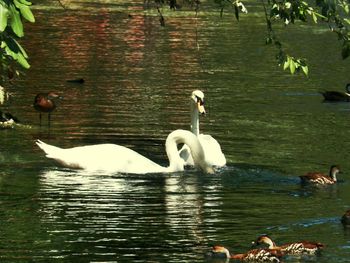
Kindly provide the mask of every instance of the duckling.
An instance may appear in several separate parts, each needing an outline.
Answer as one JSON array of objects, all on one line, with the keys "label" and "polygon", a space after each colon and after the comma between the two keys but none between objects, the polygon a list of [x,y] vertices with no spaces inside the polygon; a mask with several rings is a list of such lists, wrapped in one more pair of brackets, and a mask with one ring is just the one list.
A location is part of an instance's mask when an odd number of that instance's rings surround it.
[{"label": "duckling", "polygon": [[260,235],[255,242],[253,242],[254,245],[267,244],[269,249],[280,249],[283,253],[287,254],[296,255],[300,255],[305,254],[312,255],[316,254],[320,252],[320,250],[324,248],[324,244],[316,242],[302,241],[290,243],[282,244],[284,245],[276,246],[276,245],[268,235]]},{"label": "duckling", "polygon": [[254,249],[242,254],[236,254],[232,255],[226,247],[220,246],[217,245],[212,247],[211,254],[214,257],[221,257],[229,259],[234,259],[239,260],[245,262],[272,262],[277,263],[281,262],[281,259],[283,255],[282,251],[279,249]]},{"label": "duckling", "polygon": [[346,227],[350,227],[350,210],[347,210],[344,214],[341,219],[341,221],[345,228]]},{"label": "duckling", "polygon": [[346,86],[346,92],[333,91],[329,91],[321,92],[321,93],[323,96],[325,101],[338,102],[349,102],[350,100],[350,84],[349,82]]},{"label": "duckling", "polygon": [[324,174],[317,172],[312,172],[305,174],[307,175],[299,176],[303,184],[304,183],[308,183],[306,182],[312,183],[325,185],[326,184],[334,184],[337,182],[337,178],[336,175],[340,172],[340,168],[336,165],[332,165],[328,176]]},{"label": "duckling", "polygon": [[55,100],[61,98],[59,95],[54,92],[50,92],[48,93],[40,93],[36,95],[34,101],[33,105],[36,110],[39,111],[40,124],[41,126],[41,121],[42,117],[41,114],[42,112],[47,113],[48,113],[48,123],[50,127],[51,113],[54,109],[55,111],[56,105]]}]

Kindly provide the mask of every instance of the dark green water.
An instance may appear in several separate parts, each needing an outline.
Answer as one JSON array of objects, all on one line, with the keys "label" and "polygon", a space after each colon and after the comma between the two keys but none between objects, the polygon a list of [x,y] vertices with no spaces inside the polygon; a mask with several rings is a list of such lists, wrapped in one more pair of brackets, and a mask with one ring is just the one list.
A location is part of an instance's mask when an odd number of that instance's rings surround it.
[{"label": "dark green water", "polygon": [[[0,131],[0,262],[206,262],[204,255],[212,244],[223,244],[234,253],[248,251],[251,242],[260,234],[267,233],[278,243],[307,239],[326,243],[326,249],[319,258],[288,259],[287,262],[349,262],[350,233],[344,230],[338,219],[349,206],[349,132],[350,103],[335,104],[323,103],[319,91],[327,89],[341,90],[349,80],[350,61],[341,61],[336,37],[324,29],[307,26],[291,28],[280,36],[296,45],[287,47],[308,58],[311,66],[310,77],[290,76],[275,65],[273,49],[264,45],[265,26],[259,8],[247,5],[251,12],[238,23],[231,14],[220,18],[216,12],[202,13],[197,20],[190,12],[167,13],[166,27],[160,27],[155,11],[142,11],[143,5],[136,1],[128,5],[110,1],[106,3],[77,1],[68,3],[74,10],[64,10],[57,6],[39,4],[33,9],[38,23],[26,26],[26,36],[23,42],[30,56],[31,70],[6,89],[14,95],[3,107],[17,116],[26,126]],[[208,116],[201,118],[201,130],[219,140],[228,162],[227,167],[210,176],[191,170],[175,174],[126,175],[122,174],[91,174],[61,168],[46,158],[33,142],[38,139],[63,147],[109,142],[127,146],[162,164],[167,164],[164,148],[165,137],[174,129],[189,129],[189,95],[195,88],[205,91]],[[39,126],[39,117],[31,106],[36,93],[53,90],[60,92],[64,98],[53,115],[51,127]],[[339,184],[330,187],[316,188],[300,186],[297,176],[313,170],[326,172],[334,162],[342,167]],[[84,85],[67,83],[66,79],[85,78]]]}]

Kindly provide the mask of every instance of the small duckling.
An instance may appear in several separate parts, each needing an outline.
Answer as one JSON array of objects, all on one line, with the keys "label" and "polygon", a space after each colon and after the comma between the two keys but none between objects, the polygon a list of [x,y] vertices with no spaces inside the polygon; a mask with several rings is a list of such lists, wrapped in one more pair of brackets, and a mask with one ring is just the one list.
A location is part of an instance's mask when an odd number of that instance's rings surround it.
[{"label": "small duckling", "polygon": [[216,257],[239,260],[245,262],[272,262],[277,263],[281,262],[281,259],[283,255],[282,251],[279,249],[254,249],[242,254],[231,254],[228,249],[222,246],[217,245],[212,248],[211,252],[211,256]]},{"label": "small duckling", "polygon": [[346,227],[350,227],[350,210],[347,210],[344,214],[341,219],[341,221],[345,228]]},{"label": "small duckling", "polygon": [[336,165],[332,165],[330,169],[329,175],[327,175],[317,172],[312,172],[305,174],[307,175],[299,176],[303,184],[304,183],[310,183],[326,185],[327,184],[334,184],[337,182],[337,178],[336,175],[341,172],[339,166]]},{"label": "small duckling", "polygon": [[269,250],[270,249],[281,249],[282,252],[286,254],[295,255],[303,255],[301,254],[313,255],[319,253],[324,247],[323,243],[316,242],[302,241],[290,243],[282,244],[284,245],[276,246],[276,245],[268,235],[262,235],[257,238],[257,240],[252,244],[257,245],[264,244],[268,245]]},{"label": "small duckling", "polygon": [[333,91],[329,91],[321,92],[321,93],[323,96],[325,101],[336,102],[349,102],[350,100],[350,84],[349,82],[346,86],[346,92]]}]

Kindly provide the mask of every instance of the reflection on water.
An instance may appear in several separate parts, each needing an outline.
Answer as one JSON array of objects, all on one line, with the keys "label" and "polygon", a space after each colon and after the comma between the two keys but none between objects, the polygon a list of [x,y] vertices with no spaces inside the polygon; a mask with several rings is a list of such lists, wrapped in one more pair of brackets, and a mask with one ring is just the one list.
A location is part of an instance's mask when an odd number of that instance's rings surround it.
[{"label": "reflection on water", "polygon": [[[237,253],[249,249],[250,243],[258,234],[267,233],[284,242],[302,239],[314,240],[326,243],[333,252],[325,252],[325,258],[320,258],[318,262],[329,262],[329,254],[339,253],[335,249],[344,242],[343,230],[334,208],[340,196],[337,192],[343,190],[336,187],[320,189],[313,188],[307,189],[292,177],[287,178],[256,167],[252,169],[240,168],[226,168],[214,177],[191,171],[174,174],[126,175],[118,174],[111,175],[87,173],[64,169],[48,169],[39,174],[38,183],[39,190],[35,199],[40,217],[40,224],[46,226],[46,235],[52,247],[60,247],[58,251],[48,250],[43,252],[47,258],[61,258],[73,260],[81,255],[83,247],[87,258],[106,261],[127,260],[146,262],[155,258],[161,260],[180,261],[189,260],[201,262],[210,245],[222,244],[232,248]],[[324,217],[324,209],[329,209],[328,217]],[[288,209],[282,209],[287,205]]]},{"label": "reflection on water", "polygon": [[[316,41],[309,38],[311,28],[307,26],[284,37],[292,38],[296,48],[310,54],[324,53],[325,57],[311,56],[309,64],[322,66],[313,69],[308,79],[278,71],[272,58],[273,51],[261,44],[266,28],[260,21],[259,15],[233,23],[230,16],[218,17],[216,13],[195,17],[184,12],[170,13],[165,27],[160,27],[158,19],[151,11],[143,12],[143,1],[102,1],[61,1],[72,9],[64,10],[49,3],[47,8],[37,4],[34,11],[38,23],[26,27],[25,47],[30,55],[31,70],[7,89],[14,95],[3,107],[18,117],[25,125],[12,130],[1,131],[0,142],[0,260],[6,262],[24,262],[46,260],[100,262],[203,262],[211,244],[222,244],[234,252],[245,252],[258,234],[268,233],[279,243],[307,239],[327,244],[321,257],[309,260],[320,262],[346,262],[349,257],[349,231],[344,230],[338,219],[349,206],[348,159],[349,103],[323,103],[319,90],[342,87],[348,82],[348,64],[333,57],[338,48],[323,31],[317,32]],[[164,141],[171,130],[190,127],[189,96],[197,87],[205,92],[207,115],[201,119],[201,130],[219,140],[229,165],[212,176],[191,170],[175,174],[121,175],[94,174],[59,168],[36,147],[34,141],[39,138],[52,144],[66,147],[109,142],[129,147],[158,163],[166,165]],[[35,94],[52,90],[59,91],[64,97],[53,114],[51,127],[39,126],[38,114],[31,108]],[[326,172],[331,164],[340,164],[343,171],[339,184],[329,187],[305,187],[300,185],[298,175],[315,170]],[[69,83],[65,80],[84,77],[84,84]]]}]

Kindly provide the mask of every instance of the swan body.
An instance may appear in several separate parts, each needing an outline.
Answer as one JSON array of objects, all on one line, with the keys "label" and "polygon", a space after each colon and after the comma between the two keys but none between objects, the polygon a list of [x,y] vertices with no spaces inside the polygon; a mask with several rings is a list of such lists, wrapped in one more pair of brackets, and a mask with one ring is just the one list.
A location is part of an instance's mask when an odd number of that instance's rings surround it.
[{"label": "swan body", "polygon": [[258,239],[253,243],[256,245],[264,244],[268,245],[269,250],[270,249],[281,249],[282,252],[286,254],[295,255],[304,255],[302,254],[313,255],[319,253],[324,247],[325,246],[321,243],[317,242],[303,241],[288,243],[278,246],[274,243],[270,237],[266,235],[263,235],[258,237]]},{"label": "swan body", "polygon": [[183,130],[176,130],[168,135],[166,142],[166,150],[169,161],[169,166],[165,167],[161,166],[138,153],[126,147],[114,144],[102,144],[86,146],[82,146],[65,149],[50,145],[38,140],[35,143],[46,153],[46,157],[53,159],[61,165],[65,167],[76,169],[83,169],[92,171],[99,170],[111,172],[132,173],[136,174],[155,173],[168,173],[182,171],[184,170],[184,164],[177,151],[177,143],[185,143],[191,150],[196,167],[208,173],[213,173],[212,167],[206,162],[203,150],[197,138],[191,132]]},{"label": "swan body", "polygon": [[[205,114],[204,101],[204,94],[201,90],[196,90],[192,92],[191,99],[191,130],[193,134],[197,136],[199,141],[202,146],[205,153],[206,160],[210,165],[214,166],[221,167],[226,165],[226,158],[222,152],[220,144],[210,135],[202,134],[199,133],[199,114]],[[194,162],[189,148],[185,144],[179,152],[181,157],[184,161],[185,165],[189,165],[193,166]]]},{"label": "swan body", "polygon": [[320,93],[323,95],[325,101],[336,102],[349,102],[350,100],[350,84],[349,82],[346,86],[346,92],[334,91],[326,91]]}]

